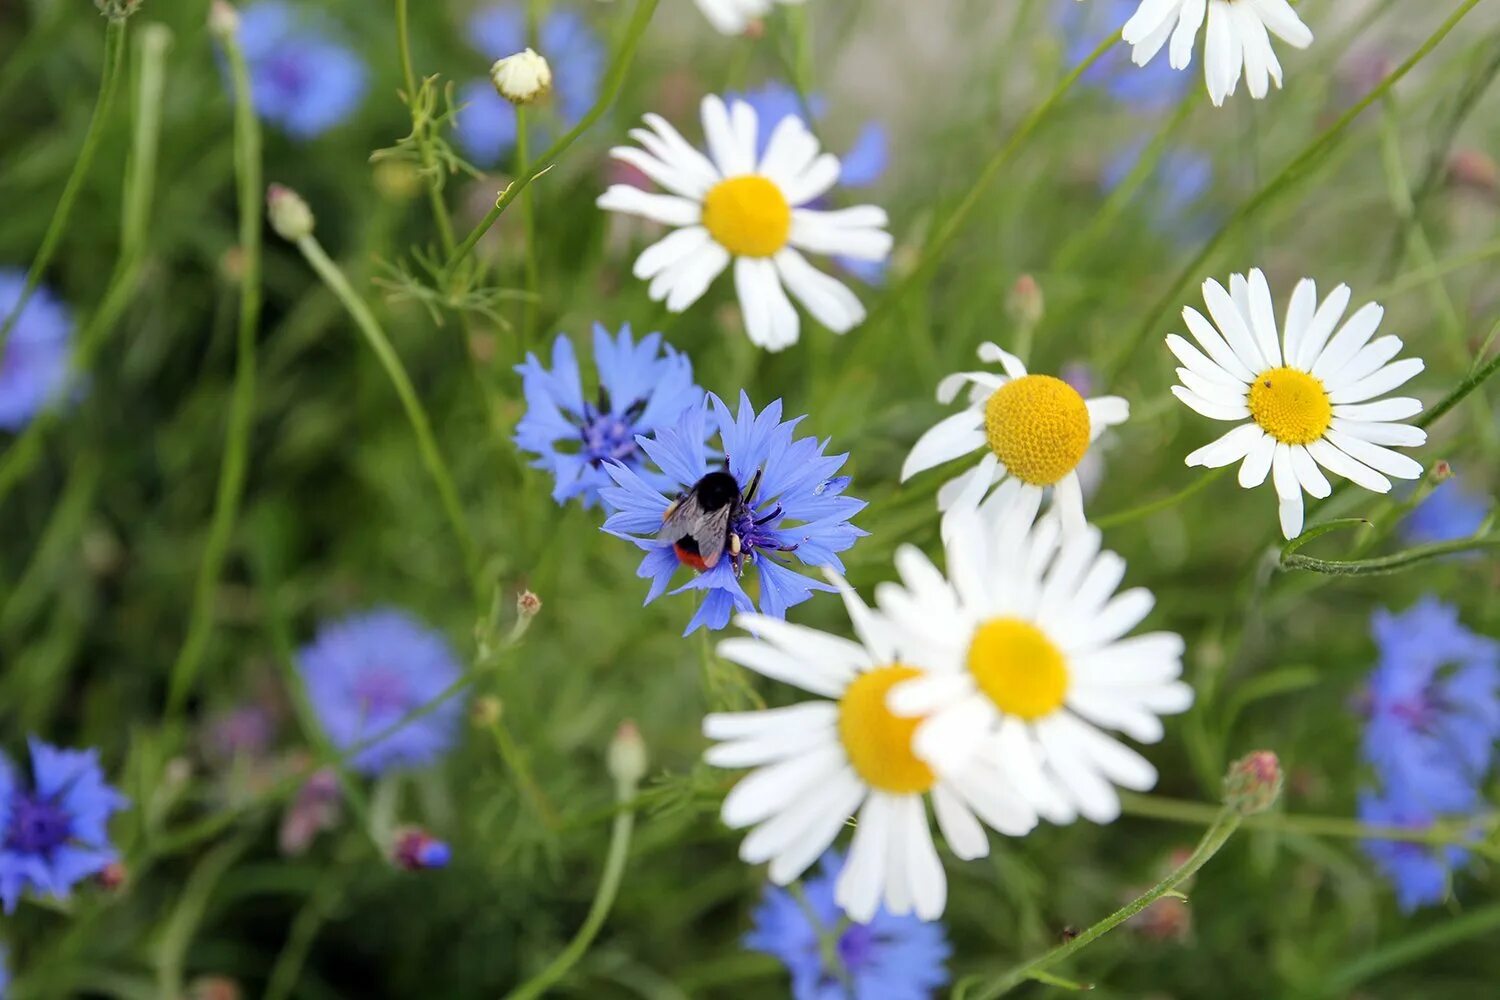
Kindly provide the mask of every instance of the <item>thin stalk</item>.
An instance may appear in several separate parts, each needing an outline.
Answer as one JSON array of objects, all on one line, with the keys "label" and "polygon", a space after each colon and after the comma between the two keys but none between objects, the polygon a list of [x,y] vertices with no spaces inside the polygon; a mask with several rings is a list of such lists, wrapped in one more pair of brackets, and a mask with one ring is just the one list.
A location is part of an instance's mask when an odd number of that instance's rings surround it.
[{"label": "thin stalk", "polygon": [[[524,256],[524,278],[527,295],[523,303],[523,316],[517,355],[523,359],[533,336],[539,293],[539,269],[537,255],[534,192],[528,187],[521,197],[521,207],[525,247]],[[518,175],[525,175],[530,167],[527,110],[524,106],[517,106],[516,171]]]},{"label": "thin stalk", "polygon": [[503,718],[495,720],[490,729],[500,756],[516,780],[517,784],[532,810],[549,830],[556,831],[562,826],[558,813],[536,780],[522,750],[516,743]]},{"label": "thin stalk", "polygon": [[27,273],[21,294],[10,314],[0,319],[0,356],[4,355],[6,345],[13,327],[40,283],[42,276],[50,265],[69,223],[72,211],[103,136],[115,98],[125,58],[128,20],[111,18],[106,28],[104,60],[99,92],[84,140],[38,251]]},{"label": "thin stalk", "polygon": [[[1288,814],[1268,812],[1244,818],[1244,828],[1355,840],[1381,840],[1439,846],[1474,846],[1474,822],[1465,819],[1461,825],[1438,823],[1426,828],[1368,824],[1350,818]],[[1199,826],[1211,825],[1218,817],[1220,808],[1209,804],[1127,792],[1121,794],[1122,812],[1127,815]]]},{"label": "thin stalk", "polygon": [[606,920],[618,893],[624,874],[635,818],[637,781],[630,781],[617,784],[617,800],[622,808],[613,820],[611,837],[604,869],[587,916],[568,946],[543,970],[505,995],[505,1000],[533,1000],[544,995],[555,984],[584,956]]},{"label": "thin stalk", "polygon": [[1481,367],[1475,369],[1441,401],[1423,413],[1416,423],[1418,427],[1425,428],[1430,426],[1480,386],[1500,368],[1500,353]]},{"label": "thin stalk", "polygon": [[1353,560],[1326,560],[1295,554],[1282,556],[1280,567],[1287,570],[1299,569],[1339,576],[1372,575],[1384,575],[1401,571],[1431,560],[1479,549],[1500,548],[1500,533],[1479,537],[1418,546],[1383,557]]},{"label": "thin stalk", "polygon": [[474,248],[514,200],[528,188],[530,184],[553,167],[557,158],[600,118],[616,100],[632,63],[640,41],[660,0],[638,0],[621,45],[606,76],[600,98],[583,118],[539,157],[535,169],[524,172],[503,191],[494,206],[449,257],[445,269],[445,276],[451,276],[457,266]]},{"label": "thin stalk", "polygon": [[1104,368],[1104,381],[1111,382],[1131,356],[1157,328],[1160,319],[1172,309],[1184,287],[1200,275],[1207,262],[1227,237],[1313,170],[1327,153],[1338,143],[1360,115],[1384,96],[1451,33],[1481,0],[1463,0],[1458,7],[1416,51],[1364,97],[1353,105],[1274,177],[1236,210],[1226,222],[1169,284],[1155,304],[1145,312],[1142,324],[1131,336],[1122,340],[1122,347]]},{"label": "thin stalk", "polygon": [[1229,467],[1212,470],[1200,475],[1187,487],[1169,496],[1112,514],[1107,514],[1095,519],[1094,524],[1101,529],[1116,527],[1173,507],[1208,487],[1227,473]]},{"label": "thin stalk", "polygon": [[1043,101],[1022,121],[1010,138],[988,161],[965,196],[937,229],[935,235],[927,244],[917,264],[890,292],[871,313],[866,325],[871,325],[891,312],[919,281],[927,276],[961,231],[989,188],[1004,168],[1075,83],[1119,41],[1119,34],[1115,33],[1102,40],[1091,54],[1075,67]]},{"label": "thin stalk", "polygon": [[292,995],[318,932],[333,914],[342,898],[346,874],[341,865],[328,872],[305,902],[289,927],[287,939],[272,969],[264,996],[266,1000],[284,1000]]},{"label": "thin stalk", "polygon": [[1148,891],[1070,940],[1001,976],[974,996],[971,1000],[992,1000],[1065,960],[1176,889],[1206,864],[1227,842],[1241,823],[1241,816],[1229,807],[1218,809],[1218,815],[1186,862]]},{"label": "thin stalk", "polygon": [[254,417],[256,385],[256,340],[262,301],[261,275],[262,231],[261,200],[263,188],[260,123],[253,107],[249,72],[237,34],[231,31],[222,39],[234,92],[234,129],[241,260],[239,317],[236,344],[236,372],[227,420],[226,438],[213,514],[196,583],[186,637],[170,675],[168,715],[179,713],[196,677],[211,634],[213,601],[239,510],[246,477]]},{"label": "thin stalk", "polygon": [[853,995],[854,985],[851,975],[840,954],[839,947],[842,931],[840,927],[825,927],[807,895],[803,884],[799,881],[791,884],[788,888],[789,893],[797,903],[809,925],[817,936],[823,971],[831,973],[842,985],[849,995]]},{"label": "thin stalk", "polygon": [[1327,996],[1348,996],[1355,992],[1355,987],[1378,975],[1436,954],[1460,942],[1489,935],[1500,928],[1500,903],[1493,903],[1414,933],[1382,947],[1332,972],[1321,985],[1320,994]]},{"label": "thin stalk", "polygon": [[396,0],[396,17],[397,37],[406,101],[412,113],[414,131],[431,208],[445,253],[452,255],[455,241],[451,219],[443,198],[443,179],[429,140],[430,122],[418,112],[419,92],[410,50],[408,0]]},{"label": "thin stalk", "polygon": [[429,418],[399,357],[372,312],[314,236],[310,234],[297,240],[297,246],[313,269],[344,305],[385,370],[404,408],[424,463],[438,493],[450,526],[462,552],[476,600],[483,601],[478,552],[466,521],[454,482],[432,432]]}]

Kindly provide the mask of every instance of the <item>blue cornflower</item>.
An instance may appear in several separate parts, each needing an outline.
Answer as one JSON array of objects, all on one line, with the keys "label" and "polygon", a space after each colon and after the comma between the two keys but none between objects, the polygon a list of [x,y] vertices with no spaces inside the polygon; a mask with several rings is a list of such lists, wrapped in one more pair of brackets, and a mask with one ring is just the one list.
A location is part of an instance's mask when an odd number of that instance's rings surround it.
[{"label": "blue cornflower", "polygon": [[[1192,74],[1174,71],[1165,58],[1153,60],[1145,66],[1135,66],[1131,59],[1130,47],[1117,44],[1083,74],[1082,82],[1103,90],[1122,103],[1146,110],[1158,109],[1177,102],[1192,85]],[[1088,57],[1108,32],[1118,33],[1140,7],[1140,0],[1101,0],[1085,5],[1072,0],[1058,0],[1057,23],[1065,41],[1067,62],[1074,66]]]},{"label": "blue cornflower", "polygon": [[[809,113],[815,121],[825,114],[827,102],[821,95],[809,95],[805,109],[795,89],[781,81],[770,81],[758,88],[738,95],[730,95],[746,102],[754,108],[761,126],[757,138],[757,157],[763,157],[775,126],[785,117],[794,117],[804,121]],[[839,183],[850,188],[872,187],[884,176],[889,164],[889,133],[881,122],[873,120],[865,123],[848,151],[840,156]],[[835,260],[841,268],[870,285],[883,285],[887,267],[887,260],[875,261],[836,256]],[[812,203],[814,207],[826,207],[826,202],[821,199]]]},{"label": "blue cornflower", "polygon": [[[460,667],[446,639],[401,610],[383,608],[353,615],[321,627],[313,641],[299,652],[298,664],[310,701],[335,748],[346,750],[382,733],[416,710],[434,701],[460,679]],[[356,753],[352,766],[371,776],[399,767],[417,767],[429,764],[452,746],[463,714],[459,698],[453,697]]]},{"label": "blue cornflower", "polygon": [[0,754],[0,852],[0,899],[6,913],[12,913],[26,889],[64,899],[73,885],[113,863],[119,857],[109,841],[107,826],[110,816],[129,802],[104,780],[97,750],[65,750],[32,738],[29,743],[33,780],[29,785],[8,759]]},{"label": "blue cornflower", "polygon": [[[1179,148],[1164,151],[1137,193],[1137,199],[1144,199],[1150,222],[1158,232],[1187,239],[1198,239],[1216,223],[1203,208],[1204,198],[1212,188],[1214,171],[1212,158],[1196,151]],[[1146,141],[1138,139],[1105,163],[1100,176],[1100,184],[1107,193],[1119,188],[1136,169],[1145,151]]]},{"label": "blue cornflower", "polygon": [[[1360,846],[1392,884],[1396,892],[1398,904],[1403,912],[1409,913],[1420,907],[1439,903],[1446,897],[1453,869],[1463,866],[1468,860],[1468,851],[1454,845],[1434,845],[1392,840],[1365,840]],[[1431,812],[1397,794],[1379,795],[1373,792],[1362,792],[1358,802],[1359,821],[1372,825],[1405,827],[1420,830],[1430,828],[1435,818]]]},{"label": "blue cornflower", "polygon": [[1466,483],[1454,477],[1440,484],[1412,510],[1403,523],[1403,536],[1412,544],[1435,543],[1469,538],[1477,533],[1489,515],[1493,498],[1469,490]]},{"label": "blue cornflower", "polygon": [[[0,430],[17,432],[49,403],[61,394],[67,381],[72,323],[68,309],[45,288],[38,288],[13,324],[0,359]],[[24,290],[25,274],[20,270],[0,269],[0,329],[15,310]]]},{"label": "blue cornflower", "polygon": [[310,139],[345,121],[357,108],[367,89],[367,68],[359,56],[331,34],[322,20],[279,0],[260,0],[241,9],[239,38],[249,69],[254,106],[261,117],[298,139]]},{"label": "blue cornflower", "polygon": [[[848,455],[824,455],[828,442],[792,436],[802,417],[782,423],[782,401],[776,400],[758,414],[742,391],[736,415],[715,395],[709,393],[706,405],[687,410],[677,425],[660,429],[653,439],[636,439],[681,496],[712,470],[719,471],[719,463],[711,460],[707,439],[715,430],[727,469],[748,501],[729,529],[739,540],[739,556],[723,558],[672,593],[699,589],[705,596],[684,634],[703,626],[721,630],[736,610],[752,612],[756,605],[741,586],[739,576],[747,566],[757,569],[762,613],[783,618],[787,609],[808,599],[814,590],[831,590],[831,586],[802,574],[786,564],[793,558],[809,567],[831,566],[842,573],[838,555],[866,533],[848,522],[866,503],[843,494],[849,477],[836,475]],[[672,545],[655,541],[669,506],[674,502],[626,465],[615,463],[605,466],[616,485],[599,492],[611,512],[603,529],[634,543],[646,552],[637,574],[652,581],[646,603],[660,597],[682,565]]]},{"label": "blue cornflower", "polygon": [[[745,948],[770,954],[783,962],[791,973],[793,1000],[926,1000],[949,980],[945,964],[951,952],[943,925],[910,915],[896,917],[882,907],[869,924],[848,923],[834,899],[836,880],[845,860],[833,852],[823,858],[819,874],[802,883],[807,907],[784,889],[768,885],[754,916],[755,929],[743,939]],[[837,952],[843,969],[828,969],[825,963],[819,936],[838,932]],[[818,923],[815,927],[808,910]]]},{"label": "blue cornflower", "polygon": [[[554,8],[540,21],[535,48],[548,60],[553,72],[552,102],[562,128],[571,128],[590,110],[597,98],[606,64],[606,49],[583,15],[566,8]],[[496,165],[515,144],[517,125],[516,108],[497,93],[490,80],[474,80],[460,88],[461,109],[456,118],[455,134],[470,159],[483,166]],[[473,48],[491,61],[511,55],[528,47],[525,8],[515,4],[481,9],[469,19],[466,35]]]},{"label": "blue cornflower", "polygon": [[1496,739],[1500,737],[1500,642],[1471,633],[1460,624],[1456,609],[1428,597],[1400,616],[1377,610],[1371,628],[1380,651],[1379,663],[1369,678],[1368,718],[1363,739],[1364,755],[1378,775],[1384,788],[1404,800],[1438,812],[1466,812],[1478,804],[1480,785],[1490,769]]},{"label": "blue cornflower", "polygon": [[660,333],[650,333],[636,344],[626,323],[615,338],[601,325],[595,324],[593,338],[599,389],[594,403],[586,401],[578,365],[570,339],[560,334],[554,342],[550,372],[531,352],[517,370],[522,376],[528,410],[516,428],[516,445],[538,456],[532,466],[550,471],[557,481],[552,494],[559,505],[577,496],[586,508],[597,504],[600,490],[613,482],[602,466],[617,461],[636,471],[653,489],[668,490],[675,484],[649,467],[636,439],[676,423],[689,408],[701,407],[704,391],[694,383],[690,358],[663,343]]}]

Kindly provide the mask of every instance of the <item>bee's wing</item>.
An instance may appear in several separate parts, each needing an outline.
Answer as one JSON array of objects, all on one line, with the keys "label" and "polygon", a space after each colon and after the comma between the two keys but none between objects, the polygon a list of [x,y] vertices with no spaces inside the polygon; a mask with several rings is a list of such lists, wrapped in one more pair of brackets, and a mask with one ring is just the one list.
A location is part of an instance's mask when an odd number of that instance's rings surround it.
[{"label": "bee's wing", "polygon": [[705,511],[699,503],[695,492],[691,492],[670,510],[657,538],[657,542],[675,544],[685,538],[692,538],[706,567],[711,568],[718,562],[727,543],[728,530],[733,504],[727,504],[712,512]]}]

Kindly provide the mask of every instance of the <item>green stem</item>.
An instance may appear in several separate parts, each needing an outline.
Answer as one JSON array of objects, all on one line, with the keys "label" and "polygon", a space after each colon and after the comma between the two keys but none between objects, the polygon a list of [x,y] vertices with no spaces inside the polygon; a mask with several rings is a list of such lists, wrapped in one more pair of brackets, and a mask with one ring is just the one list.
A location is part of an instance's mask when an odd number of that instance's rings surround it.
[{"label": "green stem", "polygon": [[564,152],[605,113],[618,97],[640,41],[660,0],[638,0],[621,45],[607,74],[600,98],[583,118],[539,157],[535,169],[524,172],[503,191],[494,206],[448,258],[444,274],[451,277],[455,268],[473,249],[515,199],[529,187],[532,182],[552,168],[557,158]]},{"label": "green stem", "polygon": [[1422,414],[1421,418],[1415,422],[1418,427],[1427,428],[1456,406],[1466,397],[1473,392],[1500,369],[1500,353],[1489,362],[1474,370],[1453,390],[1442,400]]},{"label": "green stem", "polygon": [[418,148],[432,211],[445,254],[453,254],[455,239],[451,219],[443,198],[443,177],[430,143],[429,135],[431,123],[420,109],[419,91],[410,50],[408,0],[396,0],[396,15],[397,37],[406,101],[412,114],[413,132]]},{"label": "green stem", "polygon": [[106,128],[117,90],[126,51],[127,21],[111,19],[106,27],[104,60],[99,93],[84,140],[38,251],[27,273],[21,294],[10,314],[0,319],[0,357],[4,354],[9,335],[41,281],[41,277],[50,265],[69,223],[72,211]]},{"label": "green stem", "polygon": [[238,37],[233,31],[222,39],[235,95],[234,126],[241,259],[240,304],[236,345],[236,370],[226,429],[226,439],[214,509],[198,574],[186,637],[170,675],[168,714],[174,716],[180,711],[196,677],[212,630],[213,601],[237,517],[245,483],[254,418],[256,383],[256,339],[262,300],[261,275],[262,228],[261,201],[263,186],[260,124],[253,106],[249,72]]},{"label": "green stem", "polygon": [[1206,488],[1226,474],[1230,466],[1208,471],[1198,476],[1190,485],[1179,491],[1166,497],[1115,513],[1104,515],[1094,520],[1095,526],[1101,529],[1116,527],[1146,517],[1163,510],[1170,509]]},{"label": "green stem", "polygon": [[1106,385],[1119,373],[1125,363],[1156,330],[1161,319],[1173,308],[1183,288],[1200,275],[1207,262],[1228,236],[1314,169],[1326,153],[1332,149],[1364,111],[1382,98],[1438,45],[1481,0],[1462,0],[1458,8],[1414,53],[1360,100],[1353,105],[1282,170],[1239,208],[1170,283],[1156,303],[1144,313],[1144,320],[1134,334],[1122,340],[1122,347],[1103,369]]},{"label": "green stem", "polygon": [[804,885],[799,881],[788,886],[788,892],[797,903],[809,925],[814,931],[818,941],[823,970],[833,975],[844,987],[846,992],[852,996],[854,991],[854,983],[839,951],[839,943],[843,933],[840,927],[825,927],[818,913],[807,896]]},{"label": "green stem", "polygon": [[1401,571],[1434,559],[1478,549],[1500,548],[1500,533],[1477,537],[1419,546],[1386,556],[1359,560],[1325,560],[1291,553],[1282,557],[1280,567],[1286,570],[1300,569],[1332,575],[1348,576],[1361,575],[1383,575]]},{"label": "green stem", "polygon": [[533,775],[522,749],[517,745],[501,717],[491,727],[492,735],[502,759],[515,778],[518,785],[533,811],[548,829],[554,831],[560,828],[561,822],[557,812]]},{"label": "green stem", "polygon": [[1322,984],[1320,994],[1327,996],[1350,996],[1358,985],[1378,975],[1438,953],[1460,942],[1488,935],[1500,928],[1500,903],[1493,903],[1404,937],[1334,971]]},{"label": "green stem", "polygon": [[478,552],[466,522],[454,482],[432,432],[429,418],[398,355],[368,306],[349,283],[335,262],[331,260],[313,235],[309,234],[298,240],[297,245],[312,268],[344,305],[385,370],[403,406],[415,436],[423,461],[436,488],[451,528],[462,551],[476,600],[481,601],[483,592]]},{"label": "green stem", "polygon": [[1020,124],[1010,138],[988,161],[965,196],[937,229],[936,234],[927,244],[918,263],[890,292],[871,313],[866,325],[871,325],[891,312],[919,281],[926,277],[961,231],[989,188],[1004,168],[1075,83],[1121,39],[1116,32],[1101,41],[1091,54],[1075,67],[1059,84]]},{"label": "green stem", "polygon": [[[539,271],[536,242],[534,192],[528,187],[522,195],[521,206],[525,247],[524,256],[524,278],[527,295],[523,303],[523,314],[517,356],[523,359],[533,337],[539,293]],[[516,171],[518,175],[525,175],[530,167],[527,110],[524,106],[517,106]]]},{"label": "green stem", "polygon": [[284,1000],[292,995],[318,932],[336,909],[342,897],[345,878],[345,869],[341,865],[328,872],[303,905],[290,925],[286,942],[274,965],[264,994],[265,1000]]},{"label": "green stem", "polygon": [[587,916],[568,946],[543,970],[505,995],[505,1000],[530,1000],[542,996],[568,972],[585,954],[607,918],[619,890],[624,874],[635,817],[635,798],[638,782],[630,781],[617,784],[617,800],[622,808],[613,820],[611,837],[603,873]]},{"label": "green stem", "polygon": [[1191,856],[1178,868],[1148,891],[1070,940],[1003,975],[974,996],[971,1000],[991,1000],[1065,960],[1168,894],[1192,876],[1223,847],[1241,823],[1241,816],[1236,812],[1226,807],[1218,810],[1216,819],[1206,832]]},{"label": "green stem", "polygon": [[[1438,846],[1474,846],[1474,821],[1465,818],[1460,824],[1440,823],[1424,828],[1368,824],[1342,817],[1313,816],[1268,812],[1246,817],[1243,821],[1244,828],[1355,840],[1382,840]],[[1122,813],[1129,815],[1193,825],[1212,825],[1220,813],[1220,808],[1209,804],[1127,792],[1121,793]]]}]

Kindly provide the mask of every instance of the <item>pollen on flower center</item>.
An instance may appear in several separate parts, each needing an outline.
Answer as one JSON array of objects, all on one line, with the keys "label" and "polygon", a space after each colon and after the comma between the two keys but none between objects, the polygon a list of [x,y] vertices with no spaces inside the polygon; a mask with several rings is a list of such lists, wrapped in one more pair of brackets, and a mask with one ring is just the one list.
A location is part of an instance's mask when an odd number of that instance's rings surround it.
[{"label": "pollen on flower center", "polygon": [[897,684],[921,675],[920,670],[897,664],[866,672],[850,684],[840,701],[838,726],[841,742],[854,769],[868,785],[891,793],[910,794],[926,792],[936,782],[932,770],[914,755],[911,745],[914,732],[921,720],[896,716],[887,708],[887,693]]},{"label": "pollen on flower center", "polygon": [[1011,474],[1028,483],[1040,486],[1052,485],[1075,469],[1086,453],[1090,439],[1091,422],[1086,405],[1080,394],[1063,380],[1050,376],[1032,374],[1008,382],[991,395],[985,407],[985,429],[989,446]]},{"label": "pollen on flower center", "polygon": [[1288,367],[1279,367],[1261,373],[1250,386],[1247,403],[1252,417],[1259,426],[1278,441],[1288,444],[1306,444],[1319,440],[1328,429],[1332,416],[1332,406],[1326,389],[1318,378],[1306,372]]},{"label": "pollen on flower center", "polygon": [[1030,721],[1050,715],[1063,705],[1069,682],[1067,664],[1061,651],[1040,629],[1028,622],[1013,618],[996,618],[986,622],[975,632],[967,656],[967,666],[978,687],[1003,712]]},{"label": "pollen on flower center", "polygon": [[764,176],[746,175],[722,181],[709,190],[703,201],[702,222],[716,242],[735,255],[754,257],[770,257],[786,246],[791,229],[792,215],[791,208],[778,186]]}]

